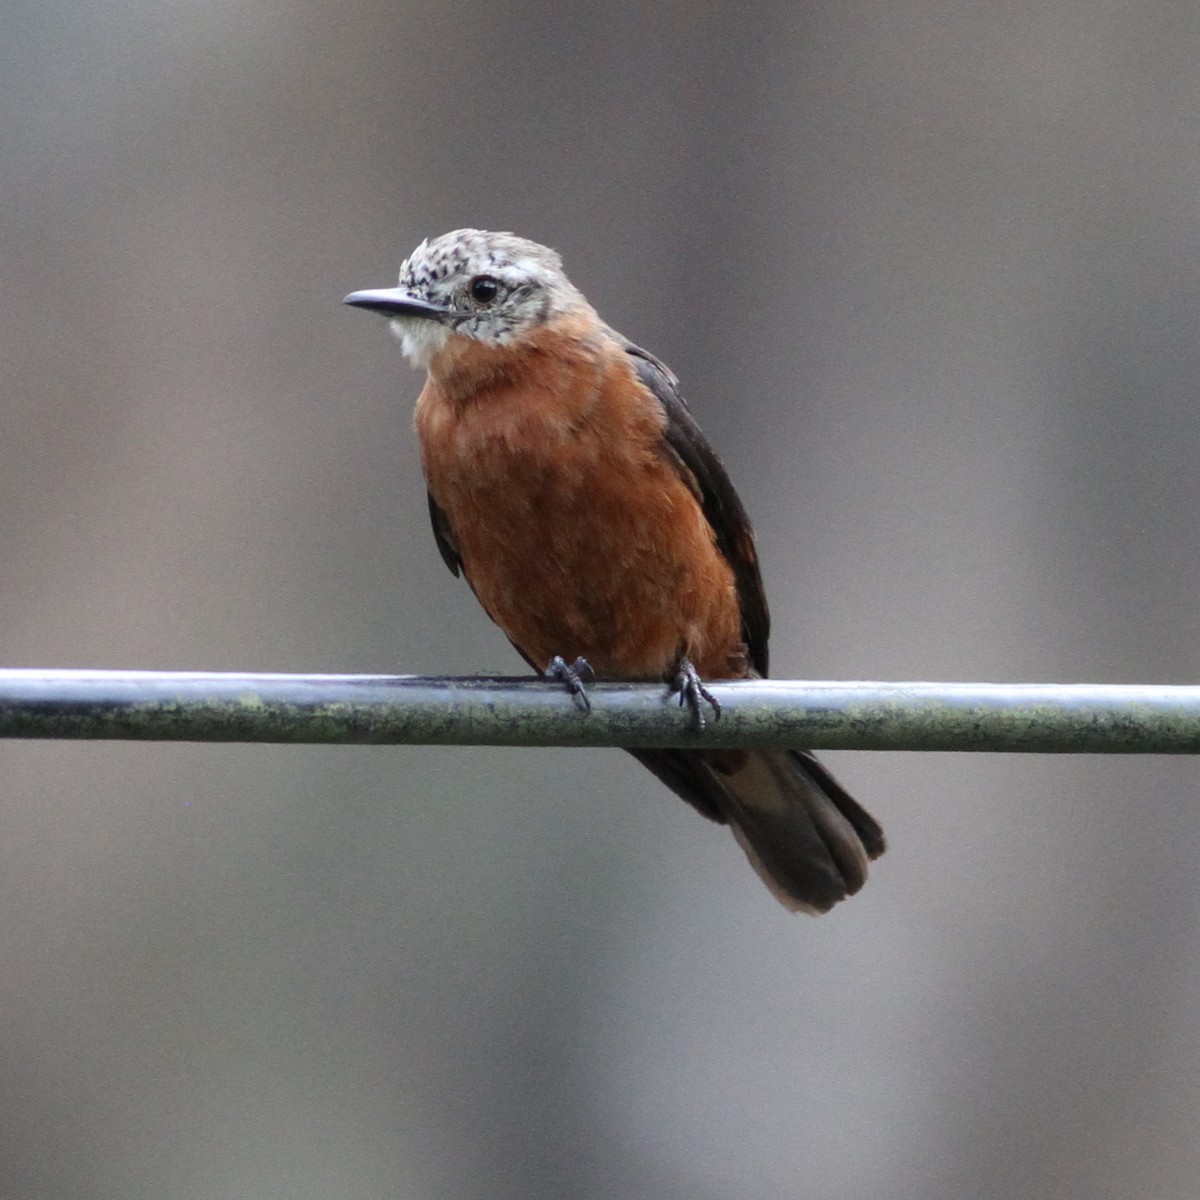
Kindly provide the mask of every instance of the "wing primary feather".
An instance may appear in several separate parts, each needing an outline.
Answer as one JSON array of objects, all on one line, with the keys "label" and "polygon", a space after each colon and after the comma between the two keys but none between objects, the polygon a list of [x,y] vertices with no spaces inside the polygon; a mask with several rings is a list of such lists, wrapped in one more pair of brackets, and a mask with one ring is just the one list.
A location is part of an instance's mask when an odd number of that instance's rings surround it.
[{"label": "wing primary feather", "polygon": [[661,404],[666,417],[665,452],[698,499],[721,552],[734,571],[751,666],[763,677],[767,674],[770,618],[749,519],[723,464],[697,424],[679,390],[677,378],[660,360],[635,344],[622,341],[638,378]]}]

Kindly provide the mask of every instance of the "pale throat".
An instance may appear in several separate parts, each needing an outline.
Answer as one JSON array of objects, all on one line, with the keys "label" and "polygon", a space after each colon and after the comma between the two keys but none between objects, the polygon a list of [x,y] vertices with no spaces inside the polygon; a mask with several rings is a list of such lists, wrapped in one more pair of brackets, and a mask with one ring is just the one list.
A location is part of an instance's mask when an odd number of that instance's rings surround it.
[{"label": "pale throat", "polygon": [[389,328],[400,343],[402,352],[414,368],[428,369],[431,360],[444,348],[454,331],[441,324],[421,317],[396,317],[389,320]]}]

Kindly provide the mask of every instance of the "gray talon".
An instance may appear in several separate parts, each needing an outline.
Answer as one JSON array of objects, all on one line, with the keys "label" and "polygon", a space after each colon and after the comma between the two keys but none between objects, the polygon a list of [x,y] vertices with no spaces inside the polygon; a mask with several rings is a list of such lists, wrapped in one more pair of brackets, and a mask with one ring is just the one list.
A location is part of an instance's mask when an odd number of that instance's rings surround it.
[{"label": "gray talon", "polygon": [[567,664],[562,656],[556,655],[551,660],[546,672],[546,676],[562,683],[570,694],[580,702],[585,712],[590,712],[591,706],[584,684],[595,680],[595,674],[589,663],[583,657],[577,657],[572,664]]},{"label": "gray talon", "polygon": [[697,732],[702,731],[706,725],[703,709],[704,702],[711,706],[714,720],[719,719],[721,712],[721,706],[719,702],[705,686],[693,665],[687,657],[682,657],[678,664],[672,686],[672,691],[678,691],[680,695],[679,703],[681,707],[687,706],[692,714],[694,727]]}]

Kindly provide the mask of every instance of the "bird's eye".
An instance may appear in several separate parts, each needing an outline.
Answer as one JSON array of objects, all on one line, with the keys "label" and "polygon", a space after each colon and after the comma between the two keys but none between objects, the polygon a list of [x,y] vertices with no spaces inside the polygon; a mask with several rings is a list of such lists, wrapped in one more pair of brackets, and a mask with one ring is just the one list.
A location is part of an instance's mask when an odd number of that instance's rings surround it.
[{"label": "bird's eye", "polygon": [[471,279],[468,286],[468,291],[471,298],[479,304],[488,304],[496,298],[500,290],[500,285],[494,277],[487,275],[478,275]]}]

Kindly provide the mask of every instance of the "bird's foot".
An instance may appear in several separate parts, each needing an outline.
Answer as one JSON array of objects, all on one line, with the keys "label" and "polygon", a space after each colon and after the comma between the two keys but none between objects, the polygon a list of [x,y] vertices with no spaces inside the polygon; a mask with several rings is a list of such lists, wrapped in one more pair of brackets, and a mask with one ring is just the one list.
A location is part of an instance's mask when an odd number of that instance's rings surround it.
[{"label": "bird's foot", "polygon": [[698,733],[705,728],[706,724],[703,708],[705,702],[712,707],[714,720],[719,719],[721,712],[721,706],[719,702],[705,686],[694,666],[687,657],[683,656],[679,660],[670,690],[679,692],[680,696],[679,702],[681,707],[687,706],[691,712],[695,729]]},{"label": "bird's foot", "polygon": [[580,703],[585,712],[590,712],[591,706],[584,684],[595,680],[595,673],[588,662],[583,657],[578,657],[569,665],[562,656],[555,655],[552,659],[545,673],[547,677],[562,683],[570,694]]}]

